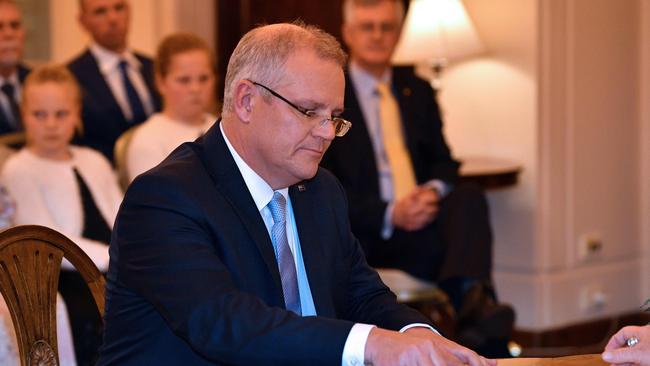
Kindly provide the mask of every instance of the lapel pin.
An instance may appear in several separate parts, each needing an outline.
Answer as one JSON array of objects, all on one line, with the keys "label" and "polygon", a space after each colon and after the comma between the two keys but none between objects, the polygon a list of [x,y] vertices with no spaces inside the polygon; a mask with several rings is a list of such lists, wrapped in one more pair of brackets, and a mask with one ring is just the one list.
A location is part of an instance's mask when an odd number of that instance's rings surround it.
[{"label": "lapel pin", "polygon": [[411,96],[412,92],[413,91],[409,88],[407,87],[403,89],[402,92],[403,95],[409,97],[407,96]]},{"label": "lapel pin", "polygon": [[306,188],[304,184],[300,184],[297,186],[299,191],[302,192],[306,191]]}]

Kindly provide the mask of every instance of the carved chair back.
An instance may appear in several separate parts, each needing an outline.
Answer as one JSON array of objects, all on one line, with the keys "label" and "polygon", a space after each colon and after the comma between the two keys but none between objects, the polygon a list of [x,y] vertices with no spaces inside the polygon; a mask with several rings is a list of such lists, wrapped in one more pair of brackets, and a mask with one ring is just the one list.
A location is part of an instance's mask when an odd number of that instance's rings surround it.
[{"label": "carved chair back", "polygon": [[0,289],[10,311],[15,330],[21,362],[21,366],[43,366],[58,365],[58,356],[56,326],[56,299],[59,275],[62,258],[66,258],[79,272],[88,285],[101,315],[104,313],[104,291],[105,279],[89,257],[74,243],[63,235],[49,228],[33,225],[27,225],[11,228],[0,233]]}]

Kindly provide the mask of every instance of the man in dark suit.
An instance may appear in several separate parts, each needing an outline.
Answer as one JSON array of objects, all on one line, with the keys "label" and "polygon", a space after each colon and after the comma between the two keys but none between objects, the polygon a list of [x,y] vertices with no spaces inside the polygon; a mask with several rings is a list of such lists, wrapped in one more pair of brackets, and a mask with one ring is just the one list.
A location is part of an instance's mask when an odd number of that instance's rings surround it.
[{"label": "man in dark suit", "polygon": [[82,107],[83,132],[75,142],[99,150],[112,162],[114,144],[118,137],[129,128],[143,122],[151,114],[160,109],[160,101],[154,87],[154,77],[152,60],[129,49],[127,45],[127,38],[130,16],[130,3],[126,0],[80,0],[79,22],[92,38],[92,43],[82,54],[70,62],[68,67],[81,84],[83,96]]},{"label": "man in dark suit", "polygon": [[[448,293],[458,314],[461,327],[472,325],[471,334],[481,334],[506,341],[512,328],[514,314],[509,306],[497,305],[491,283],[492,257],[492,236],[485,196],[478,188],[458,184],[458,163],[452,157],[443,135],[441,118],[433,91],[427,82],[415,76],[411,69],[391,67],[391,56],[398,40],[404,13],[402,2],[398,0],[349,0],[344,3],[343,37],[350,51],[350,60],[346,77],[345,109],[343,116],[355,124],[347,138],[335,140],[323,160],[323,165],[337,176],[348,194],[352,229],[364,248],[369,264],[376,267],[398,268],[420,278],[435,282]],[[488,341],[484,336],[467,342],[478,349]]]},{"label": "man in dark suit", "polygon": [[336,135],[344,136],[349,123],[335,116],[342,112],[344,85],[343,67],[345,56],[335,38],[313,27],[296,24],[277,24],[258,28],[246,34],[232,54],[227,71],[222,120],[196,142],[183,144],[155,168],[137,178],[129,188],[115,224],[110,251],[111,259],[107,280],[105,340],[98,365],[143,365],[166,364],[199,365],[222,364],[253,365],[400,365],[495,364],[435,333],[424,316],[399,304],[366,262],[361,249],[350,231],[345,196],[334,176],[318,167],[322,155]]},{"label": "man in dark suit", "polygon": [[25,38],[25,31],[23,27],[21,13],[14,0],[0,0],[0,7],[0,126],[0,134],[14,132],[23,130],[19,106],[21,89],[22,84],[29,71],[27,67],[21,63],[23,53]]}]

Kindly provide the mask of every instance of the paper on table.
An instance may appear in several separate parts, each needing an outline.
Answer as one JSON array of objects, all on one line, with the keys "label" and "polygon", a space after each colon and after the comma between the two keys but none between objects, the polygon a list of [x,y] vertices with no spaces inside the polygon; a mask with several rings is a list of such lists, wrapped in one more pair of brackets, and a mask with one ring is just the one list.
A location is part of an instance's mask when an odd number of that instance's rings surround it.
[{"label": "paper on table", "polygon": [[498,366],[588,366],[604,366],[609,365],[603,361],[600,354],[591,354],[589,355],[583,355],[552,358],[525,358],[503,359],[498,359]]}]

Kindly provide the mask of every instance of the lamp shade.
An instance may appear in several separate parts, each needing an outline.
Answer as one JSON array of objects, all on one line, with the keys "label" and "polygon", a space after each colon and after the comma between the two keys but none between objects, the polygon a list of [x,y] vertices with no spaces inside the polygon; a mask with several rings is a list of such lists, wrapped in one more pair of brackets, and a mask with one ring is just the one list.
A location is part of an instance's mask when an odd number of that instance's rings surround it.
[{"label": "lamp shade", "polygon": [[451,62],[483,52],[484,48],[472,23],[461,1],[457,0],[411,0],[409,9],[393,59],[394,64],[443,63]]}]

